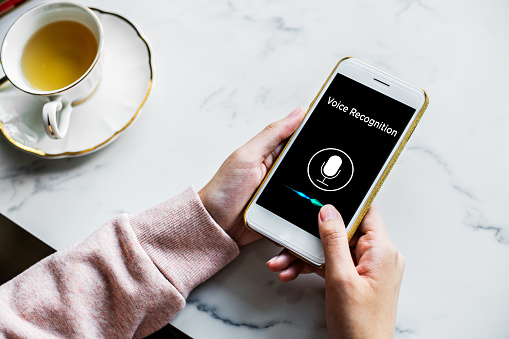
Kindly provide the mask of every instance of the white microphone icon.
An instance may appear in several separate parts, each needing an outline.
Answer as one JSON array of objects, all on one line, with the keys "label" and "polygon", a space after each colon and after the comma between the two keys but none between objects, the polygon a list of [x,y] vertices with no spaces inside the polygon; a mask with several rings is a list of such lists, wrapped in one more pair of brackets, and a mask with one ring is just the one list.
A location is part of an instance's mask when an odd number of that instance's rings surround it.
[{"label": "white microphone icon", "polygon": [[[339,191],[349,184],[352,179],[354,172],[354,165],[352,160],[348,154],[341,150],[336,148],[325,148],[316,152],[310,159],[307,166],[307,172],[308,178],[313,185],[320,190],[328,192]],[[320,172],[317,171],[320,166]],[[324,178],[320,177],[320,173]]]},{"label": "white microphone icon", "polygon": [[328,186],[325,182],[326,179],[333,179],[337,177],[341,171],[340,168],[342,164],[342,158],[336,155],[332,155],[327,161],[322,164],[321,169],[321,173],[324,178],[322,181],[316,180],[324,185]]}]

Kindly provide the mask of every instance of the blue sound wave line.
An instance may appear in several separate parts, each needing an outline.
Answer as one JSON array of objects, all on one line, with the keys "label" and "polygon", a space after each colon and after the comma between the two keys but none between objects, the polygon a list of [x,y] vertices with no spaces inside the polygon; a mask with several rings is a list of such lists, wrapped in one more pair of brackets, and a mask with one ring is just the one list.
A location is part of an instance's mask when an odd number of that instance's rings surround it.
[{"label": "blue sound wave line", "polygon": [[288,186],[284,186],[290,189],[296,193],[303,198],[309,200],[313,205],[321,207],[324,205],[322,204],[316,199],[308,197],[307,195]]}]

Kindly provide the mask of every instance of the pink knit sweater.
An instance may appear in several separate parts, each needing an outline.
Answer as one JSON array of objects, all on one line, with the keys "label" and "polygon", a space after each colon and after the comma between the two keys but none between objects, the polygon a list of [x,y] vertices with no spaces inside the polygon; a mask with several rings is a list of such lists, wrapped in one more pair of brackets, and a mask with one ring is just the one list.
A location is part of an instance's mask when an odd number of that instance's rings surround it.
[{"label": "pink knit sweater", "polygon": [[159,329],[169,322],[185,305],[185,299],[192,290],[224,267],[238,255],[239,250],[235,242],[217,225],[204,208],[196,192],[190,188],[177,196],[136,216],[122,215],[106,224],[83,242],[58,252],[43,260],[0,287],[0,336],[40,338],[45,337],[143,337]]}]

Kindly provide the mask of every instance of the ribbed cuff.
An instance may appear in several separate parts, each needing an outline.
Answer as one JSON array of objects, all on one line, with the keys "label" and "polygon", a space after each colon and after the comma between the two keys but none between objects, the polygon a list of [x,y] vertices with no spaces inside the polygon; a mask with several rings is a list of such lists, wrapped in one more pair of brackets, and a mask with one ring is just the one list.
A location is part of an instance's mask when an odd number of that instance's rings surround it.
[{"label": "ribbed cuff", "polygon": [[196,191],[190,187],[180,194],[142,213],[130,217],[130,222],[141,245],[161,272],[176,288],[185,298],[198,285],[205,281],[224,267],[238,255],[239,249],[235,241],[228,236],[213,219],[205,209]]}]

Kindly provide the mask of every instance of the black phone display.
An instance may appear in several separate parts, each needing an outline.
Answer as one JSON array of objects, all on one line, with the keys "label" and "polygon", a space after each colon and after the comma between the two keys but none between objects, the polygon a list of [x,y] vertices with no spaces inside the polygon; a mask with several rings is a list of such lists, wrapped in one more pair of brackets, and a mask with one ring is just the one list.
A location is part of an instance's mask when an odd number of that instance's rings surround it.
[{"label": "black phone display", "polygon": [[338,73],[325,91],[305,124],[258,199],[257,204],[313,235],[318,237],[318,214],[320,207],[326,204],[333,204],[342,215],[346,226],[351,221],[373,183],[412,120],[415,109],[387,96],[348,77]]}]

